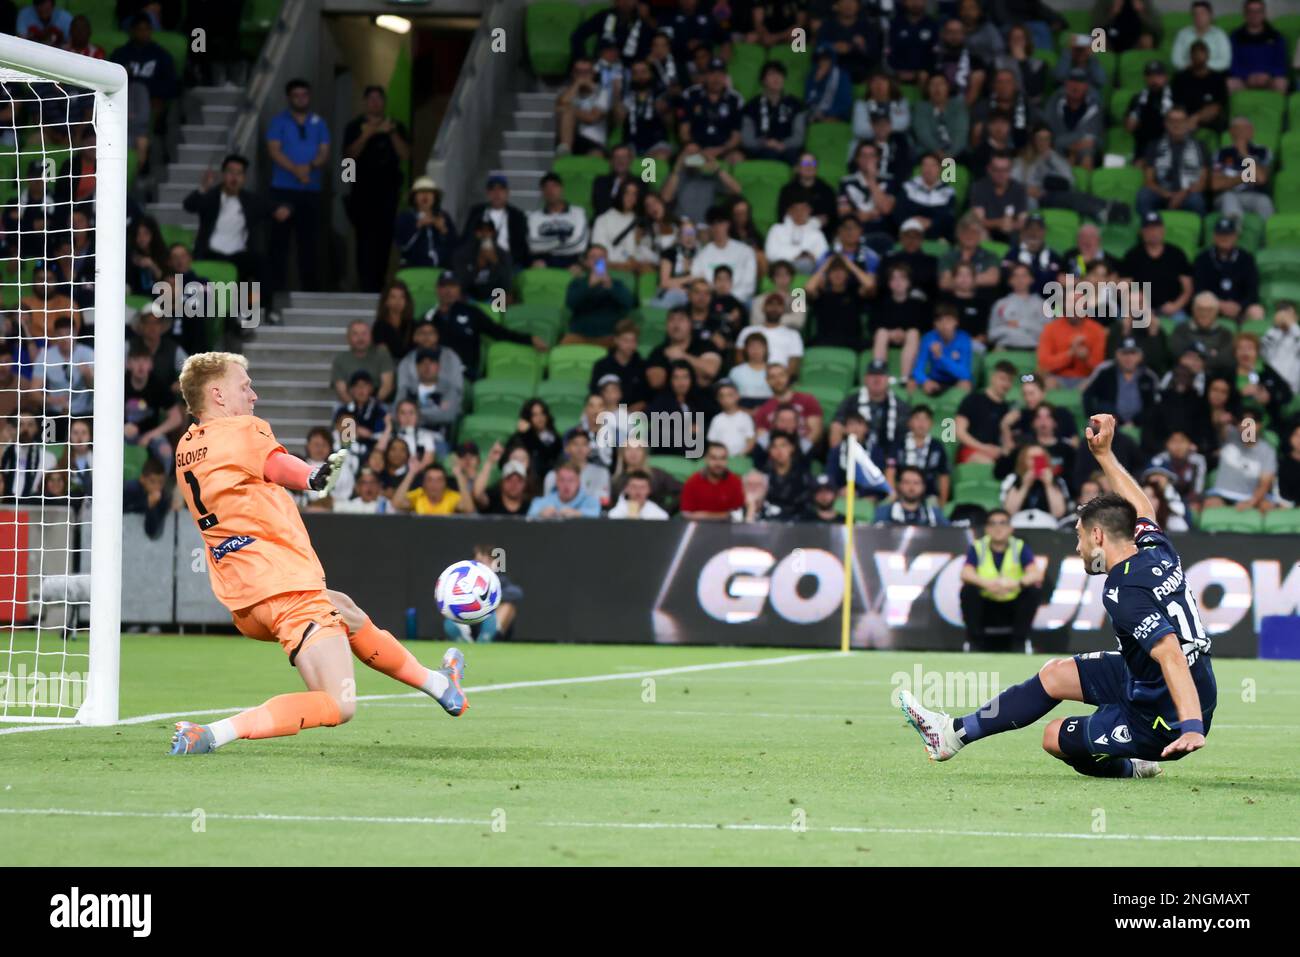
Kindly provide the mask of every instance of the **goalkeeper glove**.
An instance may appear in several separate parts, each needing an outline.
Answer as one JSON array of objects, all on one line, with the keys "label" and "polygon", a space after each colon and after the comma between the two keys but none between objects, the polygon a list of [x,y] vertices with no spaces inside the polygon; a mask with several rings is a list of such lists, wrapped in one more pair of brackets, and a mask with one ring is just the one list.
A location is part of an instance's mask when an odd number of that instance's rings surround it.
[{"label": "goalkeeper glove", "polygon": [[311,490],[321,493],[321,497],[328,496],[335,485],[348,455],[348,450],[344,448],[330,454],[324,462],[313,470],[309,477],[308,486]]}]

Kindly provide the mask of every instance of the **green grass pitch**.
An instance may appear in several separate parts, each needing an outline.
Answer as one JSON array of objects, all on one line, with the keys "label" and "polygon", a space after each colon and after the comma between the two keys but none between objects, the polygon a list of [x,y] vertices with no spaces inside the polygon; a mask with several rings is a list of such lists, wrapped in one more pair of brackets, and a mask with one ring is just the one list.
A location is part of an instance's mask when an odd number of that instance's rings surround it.
[{"label": "green grass pitch", "polygon": [[[359,694],[392,696],[363,702],[352,724],[272,741],[235,742],[211,757],[167,758],[170,717],[110,728],[0,734],[0,848],[8,865],[71,865],[834,864],[851,865],[1146,864],[1293,865],[1300,862],[1300,773],[1294,760],[1300,665],[1250,660],[1216,660],[1221,699],[1207,748],[1151,781],[1084,779],[1040,751],[1041,726],[978,743],[944,766],[927,762],[917,736],[888,704],[895,674],[914,669],[994,672],[1003,687],[1038,668],[1039,656],[911,653],[806,654],[788,662],[684,671],[656,676],[652,688],[637,673],[799,655],[778,649],[496,644],[466,647],[472,710],[454,721],[427,699],[358,665]],[[122,646],[122,717],[241,707],[302,687],[278,648],[230,636],[126,636]],[[479,690],[482,686],[606,675],[625,678]],[[414,647],[420,659],[434,663],[444,646],[423,641]],[[1066,702],[1053,716],[1090,711]]]}]

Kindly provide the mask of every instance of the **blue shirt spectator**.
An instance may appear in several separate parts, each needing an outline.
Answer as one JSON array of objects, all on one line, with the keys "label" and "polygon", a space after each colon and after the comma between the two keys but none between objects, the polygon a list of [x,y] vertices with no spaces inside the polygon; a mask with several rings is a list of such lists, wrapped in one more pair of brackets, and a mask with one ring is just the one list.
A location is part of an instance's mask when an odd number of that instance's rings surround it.
[{"label": "blue shirt spectator", "polygon": [[527,514],[527,518],[543,518],[600,517],[601,503],[597,498],[582,489],[579,471],[572,464],[564,463],[555,469],[555,489],[533,500]]},{"label": "blue shirt spectator", "polygon": [[[921,338],[917,359],[912,372],[912,379],[930,395],[963,381],[968,383],[972,381],[972,341],[969,335],[958,328],[958,319],[955,309],[940,307],[935,316],[935,328]],[[927,383],[934,384],[926,389]]]},{"label": "blue shirt spectator", "polygon": [[[71,13],[48,4],[35,2],[18,13],[15,29],[16,35],[34,42],[60,47],[67,41],[73,17]],[[42,20],[41,7],[50,7],[46,12],[47,18]]]},{"label": "blue shirt spectator", "polygon": [[1285,91],[1288,68],[1288,59],[1285,39],[1266,18],[1265,3],[1252,0],[1244,6],[1245,23],[1231,33],[1232,60],[1229,72],[1230,89],[1238,88],[1242,85],[1252,88],[1264,88],[1260,83],[1251,82],[1250,78],[1258,74],[1265,74],[1273,78],[1269,88]]},{"label": "blue shirt spectator", "polygon": [[310,166],[307,183],[279,163],[274,163],[270,187],[278,189],[319,192],[322,187],[321,167],[313,165],[324,147],[328,148],[331,141],[328,126],[322,117],[306,108],[299,110],[294,102],[295,91],[290,91],[290,107],[273,117],[268,127],[267,140],[273,151],[277,146],[289,163]]},{"label": "blue shirt spectator", "polygon": [[852,82],[848,73],[837,65],[837,59],[833,50],[828,47],[818,50],[816,61],[806,81],[805,102],[811,122],[829,119],[850,122],[853,106]]}]

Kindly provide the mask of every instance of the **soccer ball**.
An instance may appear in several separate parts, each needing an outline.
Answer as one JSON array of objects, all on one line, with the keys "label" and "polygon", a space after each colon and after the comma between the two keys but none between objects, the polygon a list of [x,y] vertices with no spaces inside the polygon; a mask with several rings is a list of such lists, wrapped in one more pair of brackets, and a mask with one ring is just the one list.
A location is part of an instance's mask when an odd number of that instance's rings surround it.
[{"label": "soccer ball", "polygon": [[470,625],[478,623],[489,617],[499,605],[501,597],[501,586],[498,577],[491,568],[477,561],[465,560],[449,566],[438,578],[435,589],[435,601],[440,612],[448,619],[459,624]]}]

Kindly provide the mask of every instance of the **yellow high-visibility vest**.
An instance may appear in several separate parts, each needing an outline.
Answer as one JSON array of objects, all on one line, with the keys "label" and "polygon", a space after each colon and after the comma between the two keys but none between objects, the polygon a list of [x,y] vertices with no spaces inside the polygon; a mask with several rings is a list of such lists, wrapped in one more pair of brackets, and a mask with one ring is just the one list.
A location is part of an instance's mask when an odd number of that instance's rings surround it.
[{"label": "yellow high-visibility vest", "polygon": [[[1013,581],[1019,581],[1023,578],[1025,570],[1020,559],[1024,542],[1014,536],[1009,539],[1007,548],[1003,555],[1001,569],[995,565],[989,535],[985,536],[974,543],[977,560],[976,571],[981,578],[992,579],[1003,577]],[[1021,590],[1017,587],[1007,595],[995,595],[981,588],[981,595],[988,600],[997,601],[1014,601],[1019,595]]]}]

